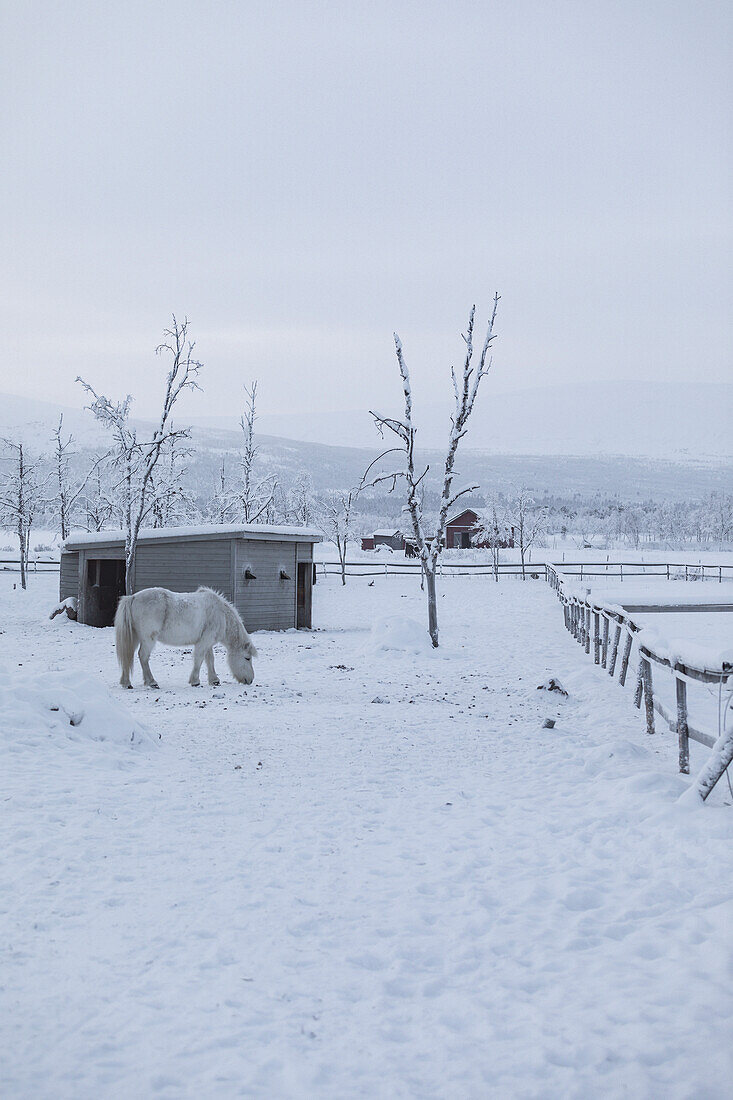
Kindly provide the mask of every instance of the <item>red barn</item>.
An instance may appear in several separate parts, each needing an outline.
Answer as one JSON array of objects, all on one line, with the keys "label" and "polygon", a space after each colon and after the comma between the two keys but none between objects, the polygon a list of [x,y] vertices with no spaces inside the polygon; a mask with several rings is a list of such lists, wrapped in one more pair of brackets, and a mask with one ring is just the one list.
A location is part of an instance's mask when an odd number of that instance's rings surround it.
[{"label": "red barn", "polygon": [[487,548],[493,544],[505,548],[514,547],[514,527],[504,527],[496,532],[496,541],[489,539],[478,540],[476,537],[481,526],[481,519],[474,510],[469,508],[449,520],[446,525],[445,548]]},{"label": "red barn", "polygon": [[472,544],[472,536],[476,533],[479,526],[479,518],[477,513],[469,508],[448,520],[446,527],[445,544],[446,548],[469,548]]}]

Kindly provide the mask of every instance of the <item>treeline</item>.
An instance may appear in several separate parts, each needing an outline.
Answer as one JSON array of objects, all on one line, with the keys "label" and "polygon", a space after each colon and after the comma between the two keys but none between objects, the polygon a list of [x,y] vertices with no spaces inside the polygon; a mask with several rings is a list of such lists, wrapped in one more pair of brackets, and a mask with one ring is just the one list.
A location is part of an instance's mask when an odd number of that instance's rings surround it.
[{"label": "treeline", "polygon": [[[0,527],[14,534],[19,551],[23,584],[34,529],[53,529],[63,541],[74,528],[94,532],[112,528],[124,531],[128,573],[133,569],[137,536],[142,527],[162,528],[181,525],[246,523],[316,526],[335,542],[343,563],[350,543],[359,536],[387,526],[409,532],[404,516],[404,495],[394,492],[396,474],[374,470],[357,485],[335,485],[327,491],[314,489],[313,471],[286,472],[265,462],[256,443],[257,381],[243,386],[240,446],[221,451],[195,448],[190,429],[174,423],[176,401],[184,390],[196,390],[202,365],[195,356],[187,321],[174,318],[156,352],[168,362],[158,422],[146,429],[135,426],[130,416],[132,397],[114,401],[80,378],[91,415],[107,430],[108,447],[96,453],[78,447],[61,419],[49,436],[47,448],[31,452],[21,437],[0,440]],[[733,544],[733,493],[711,492],[705,499],[682,501],[623,501],[614,496],[544,493],[523,485],[482,495],[480,488],[462,489],[455,495],[463,498],[457,508],[471,506],[482,518],[482,545],[491,545],[492,533],[512,528],[520,553],[553,539],[574,540],[579,547],[644,546],[725,548]],[[421,475],[415,485],[426,524],[433,524],[441,506],[440,492]]]}]

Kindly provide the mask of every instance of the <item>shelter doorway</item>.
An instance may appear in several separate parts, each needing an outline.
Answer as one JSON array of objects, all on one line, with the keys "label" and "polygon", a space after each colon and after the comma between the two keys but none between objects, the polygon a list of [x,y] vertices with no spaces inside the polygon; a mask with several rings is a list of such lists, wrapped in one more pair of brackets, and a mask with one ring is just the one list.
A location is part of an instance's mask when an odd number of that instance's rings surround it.
[{"label": "shelter doorway", "polygon": [[119,599],[125,594],[125,559],[87,559],[84,598],[84,622],[90,626],[105,627],[113,625]]},{"label": "shelter doorway", "polygon": [[296,608],[296,625],[298,629],[310,629],[312,624],[312,588],[313,566],[311,562],[297,562]]}]

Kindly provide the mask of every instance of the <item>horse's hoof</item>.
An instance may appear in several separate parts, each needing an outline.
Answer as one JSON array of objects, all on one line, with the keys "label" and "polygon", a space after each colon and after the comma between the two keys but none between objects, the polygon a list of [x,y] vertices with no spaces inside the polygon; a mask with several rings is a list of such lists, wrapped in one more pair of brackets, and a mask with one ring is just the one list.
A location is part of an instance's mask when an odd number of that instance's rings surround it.
[{"label": "horse's hoof", "polygon": [[159,687],[158,683],[153,681],[147,686],[150,688],[156,690],[160,690]]},{"label": "horse's hoof", "polygon": [[211,681],[210,682],[210,686],[215,687],[221,686],[220,685],[220,680],[216,679]]},{"label": "horse's hoof", "polygon": [[201,686],[200,682],[195,682],[189,681],[190,685],[190,686],[195,687],[197,688]]}]

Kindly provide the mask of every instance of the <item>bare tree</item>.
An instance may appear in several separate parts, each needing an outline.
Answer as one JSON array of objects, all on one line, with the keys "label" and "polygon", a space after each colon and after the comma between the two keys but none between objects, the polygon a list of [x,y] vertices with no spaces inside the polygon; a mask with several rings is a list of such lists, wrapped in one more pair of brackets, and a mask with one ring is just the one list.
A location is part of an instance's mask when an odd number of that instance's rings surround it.
[{"label": "bare tree", "polygon": [[733,538],[733,495],[720,493],[714,493],[710,496],[708,504],[710,531],[713,538],[719,545],[720,549]]},{"label": "bare tree", "polygon": [[30,459],[22,442],[2,438],[1,443],[12,453],[12,465],[0,490],[0,518],[5,525],[13,527],[17,535],[19,546],[21,587],[25,590],[27,586],[27,568],[30,537],[34,519],[39,508],[47,502],[44,498],[49,476],[43,470],[42,458]]},{"label": "bare tree", "polygon": [[226,459],[222,457],[215,484],[214,490],[208,502],[206,512],[208,518],[212,519],[215,523],[224,524],[231,520],[237,505],[236,495],[231,484],[231,480],[226,469]]},{"label": "bare tree", "polygon": [[395,345],[404,398],[404,415],[402,419],[386,417],[370,412],[381,435],[387,430],[399,439],[400,445],[385,452],[379,458],[400,451],[403,455],[403,467],[392,472],[379,475],[371,483],[392,482],[390,492],[396,487],[397,479],[404,479],[406,487],[406,510],[410,516],[417,555],[420,559],[427,592],[428,612],[428,630],[434,647],[438,646],[436,579],[437,562],[444,545],[447,518],[457,499],[479,487],[471,485],[454,492],[453,487],[455,459],[460,441],[465,435],[481,381],[491,367],[489,349],[495,337],[493,331],[499,300],[497,293],[477,366],[473,362],[474,350],[473,341],[475,306],[471,309],[467,330],[463,337],[466,347],[466,353],[460,377],[451,369],[454,394],[454,404],[447,450],[443,470],[443,483],[438,516],[432,533],[428,535],[424,524],[421,486],[430,466],[418,473],[415,451],[416,428],[413,421],[413,405],[410,379],[399,335],[394,334]]},{"label": "bare tree", "polygon": [[312,476],[308,473],[303,473],[298,476],[288,492],[286,508],[288,516],[293,518],[295,523],[304,526],[311,525],[319,519],[319,510],[313,485]]},{"label": "bare tree", "polygon": [[58,425],[52,434],[54,442],[54,473],[57,491],[55,499],[61,537],[64,542],[69,534],[75,509],[86,487],[87,483],[104,458],[104,455],[97,457],[82,480],[73,481],[69,462],[76,452],[71,450],[75,440],[70,433],[64,441],[63,434],[63,414],[61,414]]},{"label": "bare tree", "polygon": [[340,564],[342,585],[346,585],[346,568],[347,550],[352,534],[353,511],[354,505],[362,486],[347,490],[331,492],[326,497],[324,503],[324,515],[325,525],[336,546]]},{"label": "bare tree", "polygon": [[103,464],[99,463],[86,485],[82,500],[85,524],[87,531],[103,531],[114,514],[115,509],[110,490],[108,475],[105,470],[105,480],[102,480]]},{"label": "bare tree", "polygon": [[491,553],[492,565],[495,581],[499,581],[500,550],[507,545],[507,535],[505,519],[503,513],[497,503],[496,499],[491,499],[487,515],[486,511],[473,540],[476,545],[489,548]]},{"label": "bare tree", "polygon": [[254,380],[249,387],[245,386],[245,409],[239,420],[244,439],[240,462],[241,474],[241,482],[238,494],[243,519],[245,523],[254,523],[265,517],[273,503],[277,483],[274,475],[269,475],[259,481],[256,469],[258,450],[254,440],[254,426],[257,418],[256,409],[257,380]]},{"label": "bare tree", "polygon": [[153,528],[163,528],[185,522],[194,513],[194,499],[192,493],[183,485],[187,473],[186,460],[191,454],[191,450],[181,447],[181,438],[174,435],[164,449],[165,453],[161,457],[161,461],[155,471],[151,480],[151,505],[149,510]]},{"label": "bare tree", "polygon": [[547,516],[545,508],[537,508],[534,499],[526,488],[521,488],[512,504],[512,517],[515,530],[515,542],[519,549],[522,572],[522,578],[526,580],[526,562],[528,552],[537,541],[544,530]]},{"label": "bare tree", "polygon": [[193,355],[195,345],[188,337],[189,320],[178,321],[173,314],[172,327],[164,331],[164,341],[156,349],[156,354],[170,355],[171,365],[166,378],[166,385],[160,417],[151,438],[140,441],[136,428],[130,424],[129,417],[132,400],[130,395],[116,403],[105,396],[97,394],[93,387],[81,378],[77,379],[94,400],[89,407],[95,417],[112,432],[114,456],[120,472],[117,488],[120,494],[123,527],[125,534],[126,576],[126,593],[133,593],[136,551],[139,532],[144,520],[148,517],[155,498],[154,472],[161,458],[174,441],[189,437],[190,429],[174,429],[171,422],[172,411],[181,393],[186,390],[198,388],[197,377],[202,365]]}]

